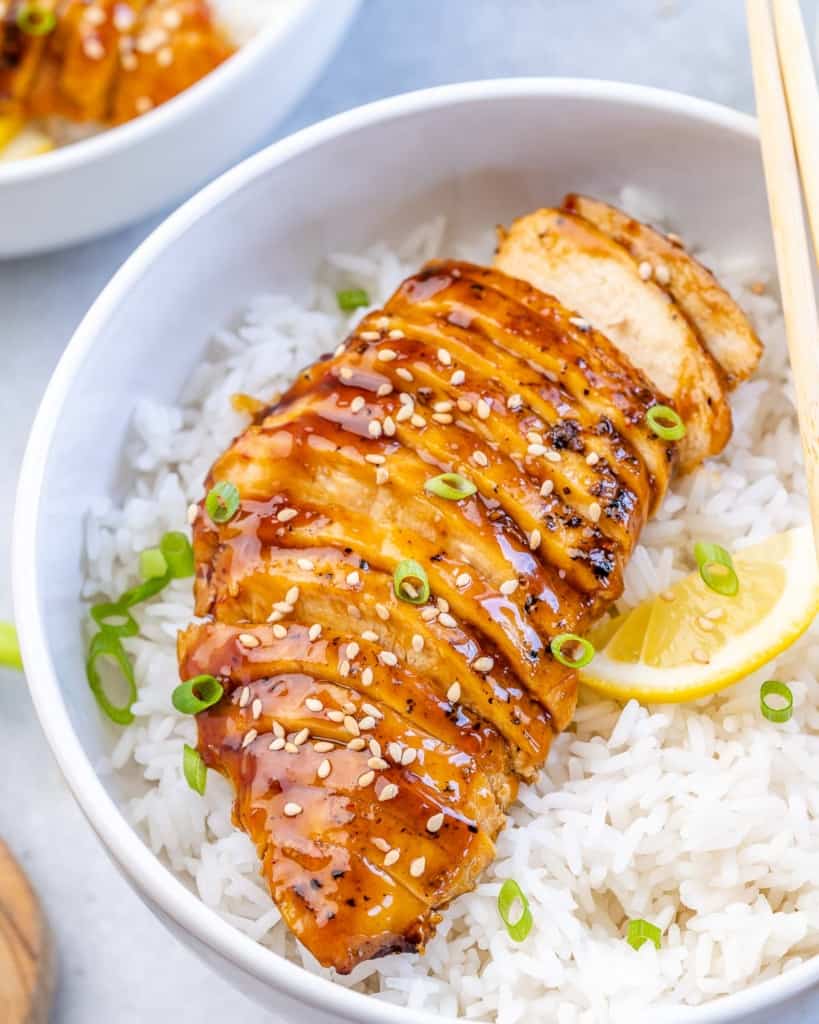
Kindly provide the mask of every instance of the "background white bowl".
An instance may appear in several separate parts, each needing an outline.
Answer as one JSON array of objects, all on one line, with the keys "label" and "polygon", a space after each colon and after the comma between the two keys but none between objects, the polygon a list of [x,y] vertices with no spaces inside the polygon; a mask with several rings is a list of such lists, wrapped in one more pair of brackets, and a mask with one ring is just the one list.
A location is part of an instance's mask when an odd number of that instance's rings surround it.
[{"label": "background white bowl", "polygon": [[0,166],[0,258],[30,254],[86,240],[142,218],[194,190],[240,158],[300,99],[325,65],[360,5],[360,0],[291,0],[291,7],[215,71],[176,98],[136,120],[45,155]]},{"label": "background white bowl", "polygon": [[[660,194],[670,215],[690,237],[718,251],[729,245],[773,263],[755,124],[746,116],[703,102],[650,89],[589,81],[523,79],[451,86],[389,99],[331,119],[284,140],[229,172],[180,209],[139,248],[103,293],[77,331],[52,380],[33,429],[20,480],[14,542],[15,606],[30,687],[46,735],[81,807],[127,879],[178,936],[284,1020],[295,1020],[299,1002],[313,1006],[315,1024],[338,1020],[419,1024],[437,1019],[383,1004],[313,977],[252,942],[209,910],[152,855],[118,810],[116,780],[97,778],[93,767],[109,748],[110,733],[86,687],[80,631],[81,526],[89,501],[118,492],[118,463],[134,400],[139,394],[174,400],[216,325],[230,323],[252,293],[262,290],[304,291],[322,257],[331,249],[353,249],[379,237],[398,238],[419,221],[443,210],[457,231],[473,231],[558,198],[569,188],[609,192],[628,182]],[[754,988],[695,1010],[652,1018],[707,1022],[733,1020],[750,1010],[776,1005],[819,979],[819,958]]]}]

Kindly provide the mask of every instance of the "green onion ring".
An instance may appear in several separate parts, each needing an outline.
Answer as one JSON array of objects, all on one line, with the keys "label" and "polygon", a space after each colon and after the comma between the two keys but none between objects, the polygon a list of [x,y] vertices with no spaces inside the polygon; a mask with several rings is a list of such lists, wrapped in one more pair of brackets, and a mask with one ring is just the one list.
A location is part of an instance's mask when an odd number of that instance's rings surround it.
[{"label": "green onion ring", "polygon": [[697,542],[694,546],[694,554],[702,580],[710,589],[723,596],[735,596],[739,589],[739,580],[733,566],[731,554],[724,548],[716,544]]},{"label": "green onion ring", "polygon": [[336,292],[337,303],[340,309],[345,312],[349,312],[361,307],[366,307],[371,304],[370,297],[367,291],[363,289],[349,289]]},{"label": "green onion ring", "polygon": [[223,687],[213,675],[202,674],[185,681],[175,688],[172,695],[172,705],[183,714],[195,715],[217,704],[221,699],[224,693]]},{"label": "green onion ring", "polygon": [[[118,636],[110,630],[104,629],[92,638],[86,663],[86,674],[89,685],[99,706],[111,721],[120,725],[128,725],[135,719],[131,709],[137,697],[137,690],[132,666]],[[108,656],[116,661],[128,686],[128,699],[126,705],[114,705],[107,696],[96,663],[101,656]]]},{"label": "green onion ring", "polygon": [[34,3],[23,3],[16,14],[16,24],[21,31],[31,36],[45,36],[52,32],[57,24],[57,17],[54,11]]},{"label": "green onion ring", "polygon": [[448,500],[457,501],[468,497],[476,493],[477,488],[470,480],[458,473],[443,473],[426,481],[424,486],[426,490],[437,496]]},{"label": "green onion ring", "polygon": [[159,548],[150,548],[142,551],[139,556],[139,572],[143,579],[146,580],[165,577],[168,573],[168,566],[165,558]]},{"label": "green onion ring", "polygon": [[[785,723],[793,716],[793,693],[787,685],[777,680],[768,680],[762,683],[760,690],[760,707],[762,715],[769,721],[776,723]],[[778,708],[772,707],[768,702],[767,698],[772,695],[779,696],[787,702],[784,707]]]},{"label": "green onion ring", "polygon": [[646,941],[651,941],[657,949],[661,949],[661,942],[662,932],[659,927],[643,919],[633,919],[628,922],[627,933],[627,941],[633,949],[639,950]]},{"label": "green onion ring", "polygon": [[191,789],[201,795],[205,793],[207,777],[207,767],[199,751],[185,743],[183,751],[183,768],[184,776]]},{"label": "green onion ring", "polygon": [[[503,884],[498,895],[498,910],[509,935],[515,942],[522,942],[529,934],[533,925],[533,919],[528,900],[517,882],[512,879],[507,879]],[[522,911],[517,921],[512,922],[509,916],[511,909],[516,902],[520,903]]]},{"label": "green onion ring", "polygon": [[654,405],[647,412],[645,418],[650,429],[660,438],[667,441],[676,441],[682,439],[686,434],[685,423],[676,411],[669,406],[661,405]]},{"label": "green onion ring", "polygon": [[9,622],[0,622],[0,667],[22,670],[23,666],[20,651],[16,630],[13,624]]},{"label": "green onion ring", "polygon": [[[591,642],[573,633],[562,633],[553,638],[550,643],[550,649],[552,654],[559,663],[571,669],[579,669],[584,667],[592,661],[595,655],[595,649]],[[567,642],[580,645],[582,652],[576,660],[572,660],[563,653],[563,648]]]},{"label": "green onion ring", "polygon": [[[426,603],[430,595],[430,587],[427,573],[421,564],[411,559],[404,559],[395,567],[393,580],[395,596],[405,602],[415,605],[421,605]],[[406,584],[411,585],[417,592],[414,596],[405,589]],[[418,584],[417,588],[414,584],[415,580]]]},{"label": "green onion ring", "polygon": [[121,638],[137,635],[139,631],[138,624],[126,606],[118,602],[103,602],[90,607],[90,615],[100,628],[101,631],[108,631]]},{"label": "green onion ring", "polygon": [[217,524],[226,523],[234,517],[239,508],[240,498],[239,492],[235,485],[228,481],[220,481],[210,490],[205,501],[205,508],[211,520]]},{"label": "green onion ring", "polygon": [[147,580],[135,587],[123,592],[117,603],[122,607],[129,608],[150,598],[161,592],[171,580],[170,573],[164,576]]},{"label": "green onion ring", "polygon": [[164,533],[159,548],[166,561],[168,570],[172,578],[179,579],[188,578],[194,575],[195,568],[193,550],[190,542],[185,534],[177,531]]}]

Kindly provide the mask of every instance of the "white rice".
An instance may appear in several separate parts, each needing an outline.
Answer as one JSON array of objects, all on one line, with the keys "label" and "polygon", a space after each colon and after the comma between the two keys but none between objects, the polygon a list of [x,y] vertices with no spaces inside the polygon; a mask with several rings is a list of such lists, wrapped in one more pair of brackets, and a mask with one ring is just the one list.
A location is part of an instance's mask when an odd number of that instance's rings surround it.
[{"label": "white rice", "polygon": [[[695,1004],[787,970],[819,950],[819,631],[817,626],[766,670],[792,685],[796,711],[788,725],[770,725],[758,714],[759,675],[713,698],[678,706],[621,706],[584,693],[573,729],[558,738],[539,783],[523,789],[498,844],[498,856],[478,887],[449,908],[425,956],[389,957],[360,967],[340,984],[358,986],[380,999],[448,1016],[507,1024],[538,1019],[567,1024],[628,1020],[649,1004]],[[440,252],[488,260],[491,248],[466,253],[445,237],[443,218],[423,225],[397,250],[380,243],[363,253],[331,255],[305,307],[282,295],[256,298],[236,331],[219,331],[176,408],[145,399],[138,404],[126,460],[133,474],[132,491],[122,506],[97,507],[89,518],[87,595],[116,594],[132,582],[137,553],[183,523],[188,502],[199,498],[207,466],[245,423],[228,401],[236,390],[264,396],[284,387],[299,368],[335,345],[349,324],[336,310],[333,291],[341,285],[364,286],[377,304],[425,259]],[[135,724],[123,730],[102,770],[116,771],[129,794],[126,811],[151,848],[216,911],[246,934],[317,972],[321,970],[284,928],[262,882],[252,844],[230,822],[231,793],[225,781],[211,772],[204,799],[191,792],[181,775],[182,745],[195,740],[195,723],[173,712],[169,696],[177,680],[174,639],[193,614],[190,581],[175,582],[155,603],[137,610],[143,635],[125,642],[134,659],[139,691]],[[721,253],[706,256],[753,317],[767,347],[761,369],[734,397],[735,434],[724,455],[694,475],[676,481],[656,519],[648,525],[628,569],[624,607],[662,589],[690,568],[691,541],[705,537],[735,547],[807,521],[806,491],[780,314],[776,300],[746,288],[763,276],[756,264]],[[511,943],[498,917],[496,899],[501,880],[514,876],[530,899],[535,925],[524,944]],[[636,953],[624,940],[625,921],[636,916],[657,923],[665,932],[659,952],[648,942]],[[621,202],[639,215],[640,198],[629,194]]]},{"label": "white rice", "polygon": [[223,25],[235,44],[243,45],[261,30],[269,26],[283,26],[291,16],[295,9],[303,4],[303,0],[210,0],[219,22]]}]

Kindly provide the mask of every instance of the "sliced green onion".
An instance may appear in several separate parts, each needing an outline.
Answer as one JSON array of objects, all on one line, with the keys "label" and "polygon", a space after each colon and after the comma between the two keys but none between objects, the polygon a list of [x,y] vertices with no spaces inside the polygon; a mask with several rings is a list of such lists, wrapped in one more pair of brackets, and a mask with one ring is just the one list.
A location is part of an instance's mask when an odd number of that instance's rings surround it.
[{"label": "sliced green onion", "polygon": [[158,548],[150,548],[141,552],[139,558],[139,571],[144,581],[164,577],[168,572],[168,565],[164,556]]},{"label": "sliced green onion", "polygon": [[209,492],[205,501],[205,508],[212,521],[218,524],[225,523],[231,520],[238,510],[240,499],[239,492],[235,485],[228,481],[223,481],[216,484]]},{"label": "sliced green onion", "polygon": [[694,546],[694,554],[699,570],[702,579],[709,588],[723,596],[735,596],[739,589],[739,581],[733,566],[731,554],[721,546],[716,544],[697,542]]},{"label": "sliced green onion", "polygon": [[22,670],[23,667],[16,630],[13,624],[9,622],[0,622],[0,667]]},{"label": "sliced green onion", "polygon": [[22,3],[16,15],[16,23],[19,29],[27,34],[34,36],[45,36],[54,30],[57,24],[57,18],[55,12],[47,8],[34,3]]},{"label": "sliced green onion", "polygon": [[477,487],[469,480],[460,474],[454,473],[444,473],[430,479],[424,485],[426,490],[442,498],[455,501],[463,499],[476,493]]},{"label": "sliced green onion", "polygon": [[427,574],[422,565],[411,559],[406,559],[399,562],[394,571],[394,592],[397,598],[410,604],[421,605],[426,603],[430,594],[430,587]]},{"label": "sliced green onion", "polygon": [[[595,655],[595,649],[591,642],[573,633],[564,633],[552,638],[550,645],[551,652],[559,663],[569,668],[578,669],[583,668],[591,662]],[[577,658],[573,660],[563,653],[563,649],[566,644],[578,645],[581,649]]]},{"label": "sliced green onion", "polygon": [[173,706],[181,713],[195,715],[218,703],[224,692],[223,688],[216,678],[211,675],[204,674],[192,678],[184,682],[175,688],[172,695]]},{"label": "sliced green onion", "polygon": [[643,919],[633,919],[628,922],[627,933],[627,941],[633,949],[639,950],[646,941],[650,941],[654,944],[655,948],[660,949],[662,933],[661,929],[655,925]]},{"label": "sliced green onion", "polygon": [[[762,683],[760,690],[760,706],[762,715],[768,720],[775,723],[786,723],[793,715],[793,694],[789,687],[780,681],[769,680]],[[769,696],[776,696],[782,698],[786,703],[781,707],[773,707],[768,701]]]},{"label": "sliced green onion", "polygon": [[685,423],[676,411],[669,406],[661,405],[655,405],[650,408],[646,414],[646,421],[651,430],[661,439],[669,441],[678,441],[686,435]]},{"label": "sliced green onion", "polygon": [[90,614],[102,631],[108,631],[121,638],[137,635],[139,630],[137,622],[130,613],[127,607],[119,602],[102,602],[91,607]]},{"label": "sliced green onion", "polygon": [[339,308],[343,311],[349,312],[361,307],[366,307],[370,305],[370,298],[368,292],[362,289],[350,289],[338,291],[336,296]]},{"label": "sliced green onion", "polygon": [[185,743],[183,753],[183,770],[185,778],[190,788],[201,795],[205,793],[207,774],[207,768],[199,751]]},{"label": "sliced green onion", "polygon": [[[508,878],[503,884],[498,895],[498,910],[509,935],[515,942],[522,942],[529,934],[533,925],[533,918],[527,898],[517,882]],[[510,911],[517,902],[521,907],[521,913],[515,922],[510,920]]]},{"label": "sliced green onion", "polygon": [[[86,665],[86,672],[89,685],[102,711],[115,723],[121,725],[129,725],[134,719],[131,709],[137,697],[137,690],[132,666],[118,636],[112,631],[104,629],[92,638]],[[127,704],[117,706],[107,697],[97,666],[97,660],[101,657],[108,657],[116,661],[127,684],[128,690]]]},{"label": "sliced green onion", "polygon": [[149,579],[138,585],[123,592],[117,603],[122,607],[129,608],[146,600],[154,596],[163,590],[170,581],[170,574],[164,575],[166,576]]},{"label": "sliced green onion", "polygon": [[186,535],[180,532],[174,531],[164,534],[160,542],[160,551],[166,561],[168,570],[173,578],[179,579],[188,578],[194,575],[194,558],[192,546]]}]

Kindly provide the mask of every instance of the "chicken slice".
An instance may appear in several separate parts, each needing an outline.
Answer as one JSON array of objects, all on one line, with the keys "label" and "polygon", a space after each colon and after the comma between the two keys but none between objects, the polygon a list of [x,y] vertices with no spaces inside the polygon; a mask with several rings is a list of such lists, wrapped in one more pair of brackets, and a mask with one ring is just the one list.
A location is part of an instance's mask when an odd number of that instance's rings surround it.
[{"label": "chicken slice", "polygon": [[613,341],[662,393],[666,394],[686,423],[687,435],[680,443],[681,469],[692,470],[707,457],[721,452],[731,434],[731,415],[718,366],[700,342],[684,314],[666,292],[652,280],[643,279],[637,263],[627,250],[587,221],[571,213],[553,209],[543,209],[519,219],[501,236],[495,264],[507,273],[520,278],[553,295]]},{"label": "chicken slice", "polygon": [[707,268],[690,255],[681,241],[639,221],[613,206],[587,196],[571,193],[564,198],[563,208],[586,219],[628,250],[637,261],[648,263],[653,269],[653,279],[668,291],[698,332],[702,342],[723,370],[727,385],[732,388],[753,373],[761,357],[763,347],[744,311]]}]

